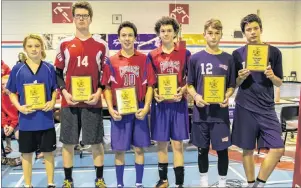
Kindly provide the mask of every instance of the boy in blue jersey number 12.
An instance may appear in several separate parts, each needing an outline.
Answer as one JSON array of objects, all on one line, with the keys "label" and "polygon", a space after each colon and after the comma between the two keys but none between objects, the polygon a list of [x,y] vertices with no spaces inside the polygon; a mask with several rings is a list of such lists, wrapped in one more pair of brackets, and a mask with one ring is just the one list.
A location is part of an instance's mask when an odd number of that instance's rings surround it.
[{"label": "boy in blue jersey number 12", "polygon": [[[54,179],[54,157],[53,152],[56,148],[56,135],[53,118],[53,110],[56,99],[56,92],[57,86],[54,66],[42,60],[46,57],[43,41],[40,36],[31,34],[24,39],[23,43],[24,51],[27,53],[28,59],[24,62],[19,63],[13,67],[7,84],[7,88],[10,93],[9,98],[19,112],[19,150],[22,154],[22,163],[25,187],[32,187],[31,183],[32,171],[32,154],[39,148],[44,155],[46,171],[48,179],[48,187],[55,187],[53,177]],[[29,106],[25,104],[24,84],[32,84],[34,83],[42,83],[45,85],[46,103],[42,110],[34,110]]]},{"label": "boy in blue jersey number 12", "polygon": [[[222,51],[219,47],[219,42],[222,36],[222,25],[220,21],[212,18],[211,20],[207,21],[204,27],[204,36],[207,42],[206,49],[196,53],[191,56],[188,66],[188,78],[187,82],[188,86],[188,91],[194,99],[193,119],[192,132],[191,130],[192,137],[191,139],[193,144],[198,147],[198,162],[201,181],[200,183],[201,187],[208,187],[208,169],[209,167],[208,156],[210,141],[212,145],[212,149],[217,151],[218,159],[219,187],[226,187],[226,176],[227,174],[229,161],[228,156],[228,148],[231,144],[230,139],[230,126],[228,104],[229,97],[233,94],[235,86],[235,69],[232,57],[230,54]],[[204,100],[204,76],[225,76],[225,100],[219,104],[210,104]]]}]

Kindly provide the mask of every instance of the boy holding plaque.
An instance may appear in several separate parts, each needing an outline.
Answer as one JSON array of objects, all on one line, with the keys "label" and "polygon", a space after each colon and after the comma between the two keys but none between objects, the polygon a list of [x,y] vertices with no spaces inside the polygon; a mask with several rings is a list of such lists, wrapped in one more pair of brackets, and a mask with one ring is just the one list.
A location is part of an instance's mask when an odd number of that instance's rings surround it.
[{"label": "boy holding plaque", "polygon": [[53,109],[55,104],[57,84],[54,66],[42,60],[46,57],[43,41],[40,36],[31,34],[24,39],[23,43],[23,47],[29,58],[24,62],[19,63],[14,66],[12,70],[6,87],[10,93],[9,96],[11,101],[19,112],[19,150],[22,154],[22,163],[25,187],[32,187],[31,183],[32,171],[32,159],[33,153],[39,147],[41,151],[44,155],[46,171],[48,179],[48,187],[55,187],[53,179],[54,177],[54,157],[53,152],[56,148],[56,135],[53,118]]},{"label": "boy holding plaque", "polygon": [[171,139],[171,143],[174,155],[174,169],[176,182],[175,183],[177,187],[182,187],[184,183],[184,167],[183,144],[183,140],[189,139],[188,108],[187,100],[183,96],[186,91],[187,62],[190,56],[190,52],[178,44],[174,43],[174,40],[177,36],[179,32],[179,25],[175,19],[168,17],[163,17],[155,23],[155,31],[157,35],[161,39],[162,45],[152,51],[148,55],[149,62],[151,62],[158,80],[157,87],[154,91],[154,99],[151,106],[151,133],[152,139],[158,142],[158,162],[159,180],[156,185],[156,187],[168,187],[169,183],[167,178],[168,166],[168,145]]},{"label": "boy holding plaque", "polygon": [[222,36],[222,25],[219,19],[209,19],[204,26],[204,34],[207,44],[205,49],[192,55],[189,62],[188,79],[188,91],[194,99],[192,134],[192,144],[198,147],[198,162],[201,182],[201,187],[208,187],[208,169],[209,167],[208,156],[210,144],[211,141],[212,149],[217,151],[218,159],[219,187],[226,187],[226,177],[228,169],[229,160],[228,155],[228,148],[231,144],[230,139],[230,126],[228,105],[228,101],[231,95],[233,94],[235,86],[235,68],[232,56],[219,48],[219,43]]},{"label": "boy holding plaque", "polygon": [[155,82],[154,72],[150,63],[145,55],[135,50],[134,45],[137,35],[137,28],[133,23],[126,21],[121,24],[118,29],[118,34],[122,49],[116,54],[108,59],[106,62],[102,79],[102,85],[107,85],[104,93],[110,115],[111,115],[111,146],[113,151],[115,151],[115,159],[117,182],[117,187],[123,187],[124,185],[123,181],[124,165],[125,164],[124,157],[125,151],[130,150],[131,145],[134,145],[135,157],[136,181],[136,187],[143,187],[142,182],[144,167],[144,152],[143,148],[150,146],[150,134],[147,115],[149,111],[152,98],[153,89],[152,87]]},{"label": "boy holding plaque", "polygon": [[[254,14],[249,14],[241,20],[241,29],[246,37],[248,44],[238,49],[233,52],[234,61],[236,65],[238,92],[235,101],[236,103],[234,115],[232,135],[232,143],[243,149],[243,161],[246,175],[249,186],[262,187],[265,183],[277,164],[284,152],[284,145],[281,136],[282,130],[275,111],[274,94],[274,86],[278,87],[282,85],[283,72],[282,71],[282,56],[280,50],[273,46],[269,45],[263,43],[260,38],[262,31],[262,23],[260,18]],[[270,148],[269,152],[261,166],[261,167],[255,183],[255,168],[253,156],[253,151],[256,145],[257,140],[257,148]]]},{"label": "boy holding plaque", "polygon": [[[63,187],[74,187],[72,174],[74,150],[74,146],[79,143],[79,137],[82,128],[82,143],[85,145],[92,145],[93,160],[96,172],[95,187],[104,187],[105,183],[103,177],[103,167],[104,159],[103,138],[104,134],[101,98],[102,88],[100,84],[100,78],[105,58],[108,57],[109,52],[107,44],[104,40],[102,40],[100,35],[91,35],[89,29],[93,16],[93,11],[91,6],[88,2],[80,1],[73,4],[72,8],[73,20],[76,27],[76,31],[75,36],[66,38],[60,42],[57,53],[55,62],[58,84],[62,93],[61,112],[61,125],[60,140],[63,144],[62,154],[65,177]],[[64,77],[64,72],[67,75]]]}]

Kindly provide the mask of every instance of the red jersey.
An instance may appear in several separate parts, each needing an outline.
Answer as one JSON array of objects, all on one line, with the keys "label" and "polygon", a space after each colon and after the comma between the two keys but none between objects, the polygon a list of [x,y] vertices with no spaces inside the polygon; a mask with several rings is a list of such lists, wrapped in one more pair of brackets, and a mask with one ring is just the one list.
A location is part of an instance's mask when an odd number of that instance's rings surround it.
[{"label": "red jersey", "polygon": [[7,64],[6,65],[2,59],[1,62],[1,77],[3,77],[5,75],[9,75],[11,70]]},{"label": "red jersey", "polygon": [[186,77],[188,70],[188,68],[187,63],[191,54],[190,51],[186,50],[186,48],[180,48],[179,45],[175,44],[174,50],[169,54],[164,53],[162,50],[162,46],[159,47],[153,50],[148,54],[148,58],[149,58],[154,68],[155,73],[158,74],[172,74],[176,73],[177,75],[178,81],[178,85],[179,87],[183,87],[186,83]]},{"label": "red jersey", "polygon": [[14,105],[11,102],[8,95],[3,92],[2,91],[1,102],[1,119],[2,119],[1,123],[1,127],[3,127],[6,125],[10,126],[14,128],[18,125],[18,111]]},{"label": "red jersey", "polygon": [[123,56],[120,51],[116,54],[108,59],[105,64],[101,84],[104,85],[108,85],[112,88],[113,101],[113,105],[116,106],[116,97],[115,90],[118,88],[130,87],[135,86],[136,88],[137,98],[139,102],[144,101],[147,89],[147,86],[153,86],[155,82],[155,77],[153,69],[150,61],[147,61],[147,56],[135,50],[134,55],[128,58]]},{"label": "red jersey", "polygon": [[[108,57],[109,51],[107,44],[101,37],[100,35],[94,35],[86,40],[82,40],[74,36],[63,39],[60,43],[56,57],[55,64],[59,69],[63,69],[66,74],[65,82],[66,84],[66,90],[71,94],[71,76],[91,76],[92,80],[92,85],[93,93],[97,92],[100,82],[100,77],[104,62],[106,57]],[[101,107],[101,99],[96,105],[89,105],[82,102],[71,107],[93,107],[97,108]],[[69,107],[64,97],[62,97],[62,107]]]}]

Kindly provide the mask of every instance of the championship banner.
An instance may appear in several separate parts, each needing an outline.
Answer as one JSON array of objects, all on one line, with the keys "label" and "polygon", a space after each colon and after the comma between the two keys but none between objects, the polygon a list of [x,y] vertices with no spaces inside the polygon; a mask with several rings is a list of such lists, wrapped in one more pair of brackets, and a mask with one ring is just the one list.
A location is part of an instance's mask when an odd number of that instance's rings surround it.
[{"label": "championship banner", "polygon": [[182,34],[182,40],[186,41],[186,45],[189,46],[195,46],[206,45],[206,41],[203,35],[204,34]]},{"label": "championship banner", "polygon": [[[139,47],[139,50],[151,50],[156,48],[158,44],[159,38],[158,40],[156,34],[138,34],[137,39],[134,46],[135,46],[136,50],[138,45],[142,47]],[[119,50],[121,49],[121,45],[118,39],[118,34],[108,34],[108,45],[110,50]]]},{"label": "championship banner", "polygon": [[301,100],[301,92],[300,90],[300,94],[299,111],[298,129],[298,131],[296,145],[295,159],[294,174],[293,179],[293,183],[292,187],[294,188],[301,187],[301,153],[301,119],[301,106],[300,108]]}]

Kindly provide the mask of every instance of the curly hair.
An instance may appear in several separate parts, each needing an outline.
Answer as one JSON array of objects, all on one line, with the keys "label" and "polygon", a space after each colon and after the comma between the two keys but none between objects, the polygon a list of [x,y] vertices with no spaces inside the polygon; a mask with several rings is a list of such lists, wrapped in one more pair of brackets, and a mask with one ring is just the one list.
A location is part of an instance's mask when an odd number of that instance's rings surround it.
[{"label": "curly hair", "polygon": [[166,16],[165,16],[163,17],[156,22],[155,27],[156,28],[154,28],[157,35],[161,34],[160,33],[160,29],[162,25],[172,25],[175,33],[177,36],[180,28],[178,21],[173,18]]}]

